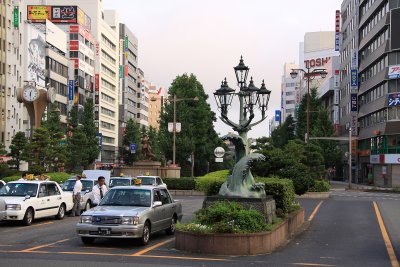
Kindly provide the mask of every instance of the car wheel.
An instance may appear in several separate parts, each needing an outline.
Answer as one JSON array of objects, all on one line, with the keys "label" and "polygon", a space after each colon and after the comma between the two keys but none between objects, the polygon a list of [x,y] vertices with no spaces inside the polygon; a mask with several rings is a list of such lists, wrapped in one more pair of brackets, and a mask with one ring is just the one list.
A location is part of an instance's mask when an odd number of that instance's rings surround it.
[{"label": "car wheel", "polygon": [[88,211],[91,207],[91,202],[88,200],[85,205],[85,211]]},{"label": "car wheel", "polygon": [[166,233],[169,235],[173,235],[175,233],[176,227],[176,221],[175,217],[176,216],[172,217],[170,226],[167,230],[166,228]]},{"label": "car wheel", "polygon": [[56,214],[56,219],[61,220],[65,217],[65,205],[63,204],[61,204],[58,211],[57,216]]},{"label": "car wheel", "polygon": [[32,208],[28,208],[22,221],[23,225],[28,226],[32,224],[34,218],[34,214]]},{"label": "car wheel", "polygon": [[141,244],[143,245],[147,245],[148,241],[149,243],[150,235],[150,226],[149,222],[144,223],[143,232],[141,240]]},{"label": "car wheel", "polygon": [[94,243],[95,239],[94,237],[81,237],[82,242],[87,245],[92,244]]}]

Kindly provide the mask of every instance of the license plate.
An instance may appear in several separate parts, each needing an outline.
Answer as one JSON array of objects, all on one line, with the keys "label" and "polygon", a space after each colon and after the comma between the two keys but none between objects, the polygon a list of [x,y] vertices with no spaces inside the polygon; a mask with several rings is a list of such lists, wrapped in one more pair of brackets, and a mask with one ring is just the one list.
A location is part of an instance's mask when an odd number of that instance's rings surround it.
[{"label": "license plate", "polygon": [[110,235],[111,233],[111,228],[98,228],[98,231],[100,235]]}]

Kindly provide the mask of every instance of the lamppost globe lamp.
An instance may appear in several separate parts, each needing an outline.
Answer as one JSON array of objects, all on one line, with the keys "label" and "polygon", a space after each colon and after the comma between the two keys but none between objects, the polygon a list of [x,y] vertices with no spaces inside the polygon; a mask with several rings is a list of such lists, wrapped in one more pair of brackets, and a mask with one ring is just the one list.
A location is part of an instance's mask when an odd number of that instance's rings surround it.
[{"label": "lamppost globe lamp", "polygon": [[293,71],[289,73],[291,74],[290,75],[292,79],[295,79],[297,77],[298,73],[299,72]]},{"label": "lamppost globe lamp", "polygon": [[271,91],[266,88],[264,80],[263,79],[262,84],[258,92],[259,98],[259,103],[258,101],[259,107],[262,113],[262,117],[265,117],[265,113],[268,107],[269,99],[270,99]]},{"label": "lamppost globe lamp", "polygon": [[248,108],[249,108],[251,112],[253,110],[253,106],[257,104],[259,96],[258,91],[259,93],[259,88],[257,88],[254,84],[252,76],[248,87],[244,87],[242,90],[243,93],[244,91],[244,98],[247,109]]},{"label": "lamppost globe lamp", "polygon": [[328,73],[324,70],[321,70],[319,73],[320,76],[322,76],[320,77],[324,79],[324,77],[325,79]]},{"label": "lamppost globe lamp", "polygon": [[221,88],[216,90],[214,94],[218,108],[221,110],[222,114],[226,115],[227,113],[228,108],[231,104],[235,90],[229,87],[225,77],[225,79],[221,84]]},{"label": "lamppost globe lamp", "polygon": [[236,76],[237,82],[241,90],[243,88],[246,83],[247,78],[249,70],[249,67],[244,64],[243,58],[242,55],[239,63],[234,69]]}]

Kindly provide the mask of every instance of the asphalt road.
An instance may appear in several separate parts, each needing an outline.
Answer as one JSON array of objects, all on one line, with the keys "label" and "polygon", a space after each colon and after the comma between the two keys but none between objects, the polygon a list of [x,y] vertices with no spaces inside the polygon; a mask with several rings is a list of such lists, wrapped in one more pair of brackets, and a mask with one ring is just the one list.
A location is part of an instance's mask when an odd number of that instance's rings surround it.
[{"label": "asphalt road", "polygon": [[[285,246],[271,254],[246,257],[232,257],[184,253],[174,249],[174,238],[162,233],[153,235],[149,245],[145,247],[140,246],[137,241],[127,240],[97,240],[93,245],[87,246],[82,244],[75,232],[76,217],[67,217],[61,221],[50,219],[39,220],[29,227],[25,227],[11,223],[0,223],[0,266],[36,266],[40,267],[51,266],[63,267],[68,266],[102,267],[107,266],[257,266],[375,266],[379,267],[392,266],[379,223],[374,201],[377,206],[394,249],[395,256],[400,254],[400,195],[392,194],[334,191],[331,198],[325,200],[313,199],[300,199],[299,201],[305,210],[305,218],[309,219],[313,212],[313,218],[308,229],[299,235]],[[203,197],[174,197],[182,201],[184,214],[183,221],[187,222],[192,218],[193,212],[201,207]]]}]

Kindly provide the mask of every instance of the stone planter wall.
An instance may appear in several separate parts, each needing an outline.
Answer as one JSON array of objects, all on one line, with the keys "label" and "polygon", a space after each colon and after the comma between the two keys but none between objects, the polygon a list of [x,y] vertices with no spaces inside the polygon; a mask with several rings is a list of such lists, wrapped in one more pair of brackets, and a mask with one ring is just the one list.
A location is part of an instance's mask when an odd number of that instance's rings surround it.
[{"label": "stone planter wall", "polygon": [[180,250],[197,253],[224,255],[252,255],[269,253],[286,242],[290,237],[294,233],[304,224],[304,210],[299,210],[289,215],[289,218],[284,221],[280,224],[271,232],[266,232],[250,234],[198,234],[180,231],[176,231],[176,239],[175,244],[177,249]]},{"label": "stone planter wall", "polygon": [[300,195],[296,195],[296,198],[304,198],[321,199],[325,199],[330,197],[330,192],[308,192],[304,194],[299,196]]}]

